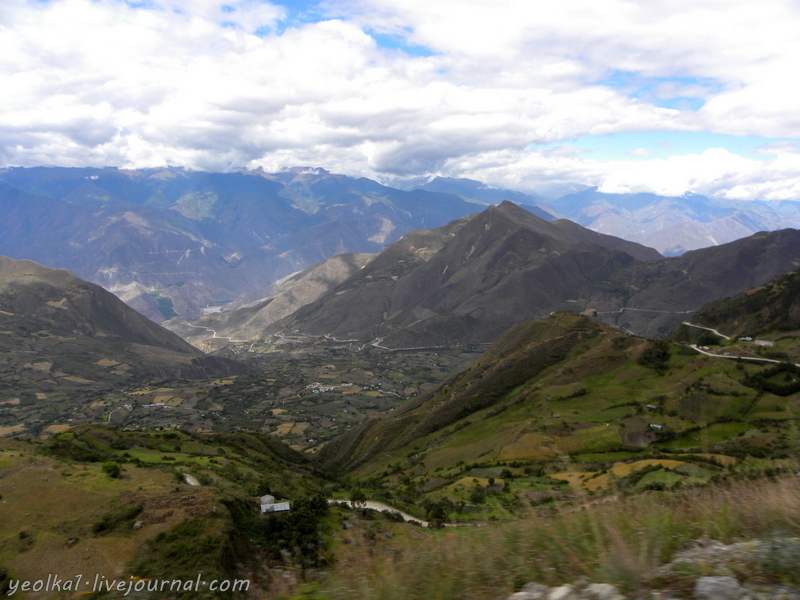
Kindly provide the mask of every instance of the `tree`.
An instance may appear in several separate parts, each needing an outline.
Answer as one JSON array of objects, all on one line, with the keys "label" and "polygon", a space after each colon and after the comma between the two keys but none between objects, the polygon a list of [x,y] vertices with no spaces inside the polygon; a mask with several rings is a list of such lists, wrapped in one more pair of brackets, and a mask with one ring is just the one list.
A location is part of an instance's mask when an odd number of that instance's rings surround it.
[{"label": "tree", "polygon": [[356,508],[364,508],[366,504],[367,499],[366,495],[362,489],[358,488],[352,491],[350,498],[352,505]]},{"label": "tree", "polygon": [[449,498],[445,497],[438,502],[428,499],[424,500],[421,506],[426,512],[426,517],[428,521],[442,523],[446,522],[450,514],[455,506]]},{"label": "tree", "polygon": [[470,495],[470,501],[474,504],[482,504],[485,500],[486,495],[483,487],[478,483],[473,489]]},{"label": "tree", "polygon": [[669,343],[663,340],[655,340],[651,347],[644,351],[638,362],[643,366],[649,367],[655,369],[659,374],[663,374],[669,366],[670,354],[670,348]]}]

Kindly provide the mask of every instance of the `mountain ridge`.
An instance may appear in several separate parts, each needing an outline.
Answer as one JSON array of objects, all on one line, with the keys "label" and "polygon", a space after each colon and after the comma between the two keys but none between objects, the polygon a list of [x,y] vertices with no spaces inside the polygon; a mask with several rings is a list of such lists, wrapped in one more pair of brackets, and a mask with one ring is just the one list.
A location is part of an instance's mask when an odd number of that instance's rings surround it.
[{"label": "mountain ridge", "polygon": [[[0,345],[9,353],[3,370],[23,368],[33,360],[50,361],[48,371],[62,363],[69,363],[82,372],[81,377],[92,384],[96,378],[123,381],[130,377],[172,376],[189,378],[223,374],[248,372],[248,367],[230,360],[206,355],[178,336],[134,311],[115,296],[98,285],[86,282],[65,269],[51,269],[29,260],[17,261],[0,255]],[[118,365],[128,365],[120,370]]]},{"label": "mountain ridge", "polygon": [[603,194],[593,188],[545,202],[540,196],[496,188],[473,180],[441,177],[400,190],[371,180],[332,173],[321,168],[301,167],[270,174],[262,170],[210,173],[163,167],[139,170],[84,168],[0,168],[0,253],[74,271],[82,278],[105,286],[154,321],[161,322],[176,314],[185,319],[198,319],[209,304],[233,301],[340,253],[377,253],[411,230],[437,227],[502,201],[517,201],[545,220],[554,222],[554,215],[565,216],[590,229],[659,248],[668,254],[679,254],[693,248],[717,245],[764,230],[800,225],[800,208],[792,201],[725,203],[695,195],[670,198],[649,194]]},{"label": "mountain ridge", "polygon": [[[590,275],[596,279],[628,262],[636,260],[633,255],[657,260],[661,256],[652,249],[592,232],[570,223],[547,222],[508,201],[435,230],[413,232],[388,248],[354,276],[318,300],[270,327],[266,333],[297,329],[310,335],[327,335],[337,339],[378,339],[381,346],[398,347],[435,346],[486,342],[522,318],[518,315],[543,316],[552,311],[554,303],[566,310],[569,296],[588,284]],[[553,297],[555,288],[561,294],[557,300],[542,300]],[[529,298],[520,298],[520,290],[526,290]]]},{"label": "mountain ridge", "polygon": [[[262,171],[223,173],[192,172],[176,169],[121,170],[117,169],[13,168],[0,170],[0,252],[16,258],[28,258],[53,267],[66,268],[123,296],[151,319],[162,321],[173,311],[186,318],[201,317],[201,307],[215,302],[235,300],[237,296],[259,289],[340,252],[377,252],[409,230],[438,225],[475,211],[476,205],[453,195],[424,191],[400,191],[369,180],[334,175],[320,169],[298,169],[274,175]],[[169,300],[171,307],[148,297],[152,293]]]},{"label": "mountain ridge", "polygon": [[[391,348],[403,348],[488,342],[516,322],[542,317],[561,309],[595,314],[608,324],[645,336],[662,337],[703,303],[757,286],[800,265],[800,233],[790,229],[758,234],[720,246],[688,252],[682,256],[657,260],[660,255],[639,245],[588,230],[568,221],[546,222],[508,202],[436,230],[411,234],[379,255],[350,280],[266,330],[268,335],[283,330],[297,330],[307,335],[359,340]],[[438,242],[420,253],[432,239]],[[415,234],[421,241],[414,247]]]},{"label": "mountain ridge", "polygon": [[566,217],[593,230],[646,244],[657,249],[666,256],[677,256],[691,250],[723,244],[752,235],[759,231],[781,229],[787,227],[800,227],[794,203],[788,202],[783,205],[768,205],[759,201],[722,203],[698,194],[669,197],[648,193],[614,194],[600,192],[595,187],[565,195],[542,205],[552,212]]}]

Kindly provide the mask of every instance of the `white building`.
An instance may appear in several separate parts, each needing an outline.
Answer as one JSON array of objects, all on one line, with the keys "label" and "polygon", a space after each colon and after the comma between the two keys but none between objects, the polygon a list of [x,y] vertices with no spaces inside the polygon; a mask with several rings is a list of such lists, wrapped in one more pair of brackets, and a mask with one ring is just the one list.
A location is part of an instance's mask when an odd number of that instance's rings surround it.
[{"label": "white building", "polygon": [[264,495],[259,499],[262,513],[284,512],[290,510],[290,502],[287,500],[282,500],[276,501],[275,497],[271,495]]}]

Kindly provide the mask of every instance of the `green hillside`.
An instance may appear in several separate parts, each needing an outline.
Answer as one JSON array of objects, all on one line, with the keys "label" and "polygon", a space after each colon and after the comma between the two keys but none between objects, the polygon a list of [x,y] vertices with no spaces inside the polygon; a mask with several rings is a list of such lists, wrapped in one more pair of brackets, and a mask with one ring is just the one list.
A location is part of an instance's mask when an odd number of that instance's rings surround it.
[{"label": "green hillside", "polygon": [[574,490],[598,491],[664,489],[708,484],[732,472],[764,469],[785,470],[797,450],[798,392],[791,386],[796,368],[734,359],[738,355],[758,357],[751,343],[740,342],[715,349],[721,356],[705,355],[683,344],[632,337],[574,313],[556,313],[549,318],[520,325],[503,334],[479,361],[429,395],[422,396],[385,417],[334,440],[319,453],[324,466],[358,477],[376,496],[393,497],[411,510],[429,501],[473,505],[473,518],[509,517],[527,503],[568,496]]},{"label": "green hillside", "polygon": [[[52,401],[49,377],[88,386],[79,376],[119,366],[120,357],[57,352],[65,341],[100,346],[62,338],[60,298],[33,303],[50,320],[29,336],[13,328],[28,323],[6,316],[5,384],[18,395],[3,397],[0,417],[24,417],[28,428],[4,432],[19,436],[0,440],[0,593],[11,591],[11,583],[57,573],[63,578],[100,575],[129,582],[210,579],[249,581],[248,594],[183,590],[180,594],[132,593],[129,598],[259,597],[298,600],[353,598],[498,598],[532,580],[552,585],[575,581],[612,582],[633,598],[657,589],[686,596],[699,575],[732,572],[749,584],[794,584],[800,517],[796,474],[800,449],[800,338],[791,326],[795,274],[701,312],[666,341],[631,336],[586,316],[564,311],[508,329],[475,361],[476,348],[386,353],[377,347],[358,352],[343,345],[262,358],[261,371],[204,381],[134,382],[115,388],[113,400],[62,391],[58,419],[32,410]],[[702,538],[729,543],[755,537],[767,540],[756,555],[729,567],[696,562],[666,572],[666,564]],[[292,501],[290,513],[260,516],[254,497],[268,494]],[[385,514],[357,507],[329,506],[327,499],[384,502]],[[76,423],[83,404],[118,428]],[[431,530],[404,523],[397,509],[430,523]],[[709,326],[732,338],[735,331],[754,334],[733,340],[710,332]],[[466,364],[470,366],[440,384],[435,384]]]},{"label": "green hillside", "polygon": [[787,332],[800,329],[800,271],[793,271],[771,281],[765,285],[735,296],[710,303],[698,310],[692,319],[696,323],[717,329],[729,336],[746,336],[751,337],[772,332]]},{"label": "green hillside", "polygon": [[[36,580],[54,573],[66,581],[81,574],[87,581],[96,575],[119,581],[176,579],[184,581],[205,580],[250,580],[253,593],[270,588],[284,565],[319,566],[326,562],[321,519],[328,509],[324,498],[325,482],[313,474],[309,459],[271,437],[252,433],[193,435],[183,432],[125,432],[98,426],[81,426],[45,442],[24,442],[12,439],[0,440],[0,501],[3,517],[0,521],[0,567],[7,581]],[[292,501],[293,511],[259,519],[254,497],[265,494]],[[202,592],[183,595],[179,597],[233,597]]]}]

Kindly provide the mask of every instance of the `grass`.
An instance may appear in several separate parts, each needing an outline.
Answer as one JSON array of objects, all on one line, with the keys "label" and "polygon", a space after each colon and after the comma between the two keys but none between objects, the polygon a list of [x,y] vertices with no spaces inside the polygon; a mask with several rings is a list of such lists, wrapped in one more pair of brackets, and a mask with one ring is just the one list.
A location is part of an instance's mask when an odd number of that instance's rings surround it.
[{"label": "grass", "polygon": [[619,477],[623,477],[632,473],[645,467],[659,465],[669,468],[675,468],[685,464],[681,461],[666,459],[646,459],[644,460],[637,461],[630,463],[616,463],[611,469],[612,472]]},{"label": "grass", "polygon": [[608,452],[606,453],[590,452],[588,453],[581,453],[573,456],[573,459],[578,462],[589,462],[610,461],[623,460],[637,456],[637,453],[631,452]]},{"label": "grass", "polygon": [[[391,553],[365,544],[360,552],[350,551],[347,562],[336,566],[314,593],[321,599],[409,600],[420,598],[446,600],[499,597],[517,590],[526,582],[535,581],[549,585],[567,584],[582,578],[592,582],[609,582],[628,592],[640,592],[652,586],[656,568],[694,540],[706,536],[728,544],[736,539],[767,538],[775,531],[800,536],[800,481],[794,477],[770,482],[739,481],[730,485],[679,492],[653,493],[627,498],[613,504],[586,504],[584,511],[572,505],[544,509],[516,522],[489,529],[460,528],[415,540],[412,546],[394,547]],[[796,555],[794,546],[788,549],[780,548],[781,556]],[[778,581],[784,571],[772,575]]]},{"label": "grass", "polygon": [[607,448],[611,448],[618,447],[621,443],[618,426],[600,426],[576,431],[572,434],[584,444],[587,449],[598,451]]},{"label": "grass", "polygon": [[[154,525],[137,532],[131,531],[130,520],[135,514],[123,515],[120,507],[131,504],[125,499],[134,494],[162,494],[169,498],[174,487],[171,476],[165,472],[145,470],[126,465],[121,479],[112,479],[102,472],[100,464],[69,464],[31,453],[32,447],[2,452],[5,457],[0,466],[6,473],[0,481],[0,491],[3,516],[0,520],[0,562],[19,578],[37,579],[44,572],[61,573],[64,577],[80,573],[114,573],[125,567],[126,561],[132,558],[145,537],[181,518],[179,514],[166,518],[164,525]],[[72,538],[80,540],[75,548],[67,549],[66,542]],[[104,526],[93,533],[91,525],[103,522]],[[20,532],[25,534],[25,546],[21,545]]]},{"label": "grass", "polygon": [[597,413],[593,415],[588,415],[582,416],[582,421],[591,422],[605,423],[625,418],[633,415],[634,411],[634,407],[630,406],[620,406],[618,407],[610,408]]}]

